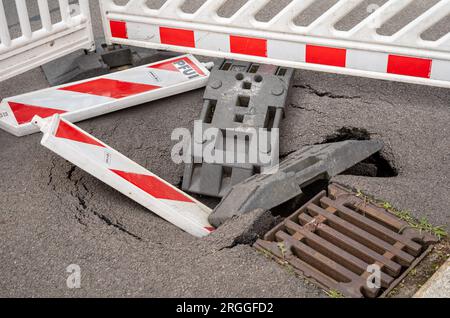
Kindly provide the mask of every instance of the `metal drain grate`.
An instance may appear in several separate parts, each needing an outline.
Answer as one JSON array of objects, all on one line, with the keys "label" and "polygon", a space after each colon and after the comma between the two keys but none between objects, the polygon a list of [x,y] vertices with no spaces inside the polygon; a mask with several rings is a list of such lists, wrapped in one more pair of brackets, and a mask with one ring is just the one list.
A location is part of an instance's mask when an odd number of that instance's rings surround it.
[{"label": "metal drain grate", "polygon": [[329,186],[329,195],[324,191],[318,195],[279,225],[266,234],[263,240],[258,240],[254,246],[259,250],[270,252],[277,260],[284,264],[289,264],[300,274],[318,283],[321,287],[339,291],[350,297],[375,297],[394,288],[401,280],[426,254],[430,245],[438,241],[434,236],[411,228],[408,224],[385,210],[359,197],[340,186],[334,184]]}]

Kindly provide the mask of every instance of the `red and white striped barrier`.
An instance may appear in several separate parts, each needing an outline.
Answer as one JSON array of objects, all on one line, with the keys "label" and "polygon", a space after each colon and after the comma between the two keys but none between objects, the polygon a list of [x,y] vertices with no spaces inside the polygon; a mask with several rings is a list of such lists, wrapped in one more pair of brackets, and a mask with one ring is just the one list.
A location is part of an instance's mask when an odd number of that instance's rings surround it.
[{"label": "red and white striped barrier", "polygon": [[363,0],[340,0],[307,26],[299,26],[294,23],[294,18],[316,3],[312,0],[293,0],[270,21],[262,22],[256,19],[256,14],[268,4],[271,0],[249,0],[231,17],[223,17],[218,14],[219,9],[227,0],[208,0],[193,13],[187,13],[182,10],[183,0],[168,0],[158,9],[150,9],[143,1],[131,0],[124,6],[116,5],[113,0],[101,0],[105,34],[108,42],[176,51],[209,56],[230,58],[289,67],[391,80],[450,88],[450,33],[435,41],[424,40],[420,37],[422,33],[436,24],[450,12],[450,0],[442,0],[418,17],[392,36],[382,36],[377,33],[377,29],[395,15],[402,12],[413,0],[389,0],[349,31],[336,30],[335,24],[362,4]]},{"label": "red and white striped barrier", "polygon": [[393,54],[335,47],[321,46],[305,43],[293,43],[270,39],[249,37],[193,30],[150,25],[140,23],[117,21],[110,21],[111,32],[117,43],[124,43],[120,39],[124,39],[132,41],[141,41],[147,39],[146,43],[153,44],[148,46],[177,51],[248,60],[258,62],[279,64],[288,67],[297,66],[302,68],[315,69],[314,64],[330,69],[335,68],[334,73],[347,73],[343,68],[353,75],[385,78],[441,86],[450,86],[450,61]]},{"label": "red and white striped barrier", "polygon": [[211,212],[209,208],[118,152],[74,125],[65,120],[61,119],[59,115],[55,115],[51,118],[43,119],[37,116],[32,121],[44,134],[41,144],[62,157],[120,192],[161,217],[196,237],[203,237],[215,230],[208,222],[208,217]]},{"label": "red and white striped barrier", "polygon": [[73,83],[63,85],[4,99],[0,105],[0,127],[18,137],[40,131],[30,122],[34,116],[46,118],[58,113],[63,118],[71,122],[76,122],[144,103],[206,86],[210,73],[205,66],[190,55],[186,55],[159,62]]}]

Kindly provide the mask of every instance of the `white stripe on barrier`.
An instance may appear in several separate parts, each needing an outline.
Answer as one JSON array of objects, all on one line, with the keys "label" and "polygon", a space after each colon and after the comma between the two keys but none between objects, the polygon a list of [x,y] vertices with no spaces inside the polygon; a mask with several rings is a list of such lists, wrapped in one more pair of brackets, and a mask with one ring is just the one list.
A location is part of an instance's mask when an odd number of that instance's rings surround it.
[{"label": "white stripe on barrier", "polygon": [[150,85],[167,87],[173,85],[186,81],[185,76],[180,72],[167,71],[162,69],[153,70],[150,68],[138,68],[134,72],[118,73],[113,73],[105,76],[105,78],[110,79],[136,83]]},{"label": "white stripe on barrier", "polygon": [[42,141],[42,145],[59,155],[146,208],[187,232],[197,237],[202,237],[211,233],[215,229],[208,223],[208,217],[211,212],[209,208],[118,152],[74,125],[62,119],[57,114],[51,118],[43,119],[37,116],[33,120],[33,124],[37,125],[44,134]]},{"label": "white stripe on barrier", "polygon": [[[228,40],[228,35],[224,34],[215,34],[210,32],[202,31],[196,31],[195,34],[195,41],[197,46],[207,50],[223,52],[230,52],[230,44]],[[159,43],[161,43],[159,39]]]},{"label": "white stripe on barrier", "polygon": [[358,50],[347,50],[347,59],[346,66],[352,69],[357,69],[367,71],[378,72],[382,73],[386,72],[388,65],[388,53],[370,52]]},{"label": "white stripe on barrier", "polygon": [[[31,105],[54,109],[62,110],[67,112],[76,111],[76,110],[90,107],[94,105],[99,105],[114,101],[116,100],[110,97],[85,94],[78,92],[65,91],[56,89],[49,90],[37,91],[30,95],[25,95],[14,97],[6,101],[8,104],[13,103],[17,103],[27,105]],[[34,115],[30,113],[30,122]]]},{"label": "white stripe on barrier", "polygon": [[156,43],[160,42],[159,32],[159,28],[156,26],[146,26],[139,23],[135,23],[131,22],[127,25],[127,36],[139,40],[148,41]]},{"label": "white stripe on barrier", "polygon": [[[392,36],[382,36],[377,33],[379,27],[408,6],[413,0],[389,0],[349,31],[336,30],[334,25],[353,11],[364,0],[338,0],[334,6],[327,10],[308,26],[298,26],[293,20],[314,3],[314,1],[294,0],[269,22],[258,21],[255,16],[269,1],[250,0],[230,18],[225,18],[218,15],[217,10],[224,4],[226,0],[208,0],[194,13],[184,13],[181,8],[184,0],[167,0],[160,9],[149,9],[144,2],[137,0],[130,0],[127,5],[121,6],[115,4],[113,0],[101,0],[105,34],[108,42],[228,58],[234,58],[253,62],[383,79],[446,87],[450,88],[450,73],[440,70],[442,66],[446,71],[450,58],[450,33],[435,41],[424,40],[420,37],[422,32],[439,23],[441,19],[450,13],[450,0],[441,0]],[[139,36],[135,36],[137,32],[127,32],[128,29],[139,30]]]},{"label": "white stripe on barrier", "polygon": [[191,55],[185,55],[135,68],[73,83],[63,85],[4,99],[0,104],[0,128],[5,130],[17,136],[21,136],[39,131],[30,121],[36,115],[46,118],[58,113],[65,119],[74,122],[83,120],[133,106],[174,95],[205,86],[209,77],[209,71]]},{"label": "white stripe on barrier", "polygon": [[268,56],[277,56],[278,58],[283,60],[297,62],[295,61],[305,62],[306,50],[306,45],[301,43],[285,42],[274,40],[267,43],[267,50]]},{"label": "white stripe on barrier", "polygon": [[431,73],[432,78],[439,80],[446,81],[450,81],[450,61],[436,60],[433,63]]}]

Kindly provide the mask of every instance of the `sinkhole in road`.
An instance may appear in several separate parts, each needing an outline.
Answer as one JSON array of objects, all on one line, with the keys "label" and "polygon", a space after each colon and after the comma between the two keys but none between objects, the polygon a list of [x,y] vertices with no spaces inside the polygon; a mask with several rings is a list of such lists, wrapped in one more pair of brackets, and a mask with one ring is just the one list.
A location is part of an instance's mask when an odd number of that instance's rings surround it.
[{"label": "sinkhole in road", "polygon": [[[386,145],[384,150],[375,154],[370,157],[347,170],[341,175],[347,175],[382,178],[388,178],[397,177],[399,174],[393,159],[385,157],[388,151],[387,146]],[[371,140],[373,135],[375,135],[366,130],[367,129],[352,127],[342,127],[333,134],[326,137],[322,143],[323,144],[346,141],[347,140]]]}]

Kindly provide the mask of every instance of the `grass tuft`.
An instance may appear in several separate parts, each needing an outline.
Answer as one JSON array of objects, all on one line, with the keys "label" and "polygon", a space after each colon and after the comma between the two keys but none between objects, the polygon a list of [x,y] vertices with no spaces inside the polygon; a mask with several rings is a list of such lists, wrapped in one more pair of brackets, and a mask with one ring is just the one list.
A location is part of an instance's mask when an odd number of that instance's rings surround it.
[{"label": "grass tuft", "polygon": [[345,298],[343,294],[340,292],[336,290],[332,289],[333,290],[325,291],[325,293],[331,298]]},{"label": "grass tuft", "polygon": [[409,226],[418,230],[430,233],[436,236],[440,240],[448,236],[448,234],[444,226],[436,226],[432,225],[426,217],[424,217],[418,220],[411,215],[410,211],[404,210],[400,210],[396,208],[389,202],[381,200],[378,200],[364,193],[360,190],[358,190],[356,195],[360,198],[365,200],[365,202],[370,202],[375,204],[387,210],[395,215],[400,219],[406,222]]}]

